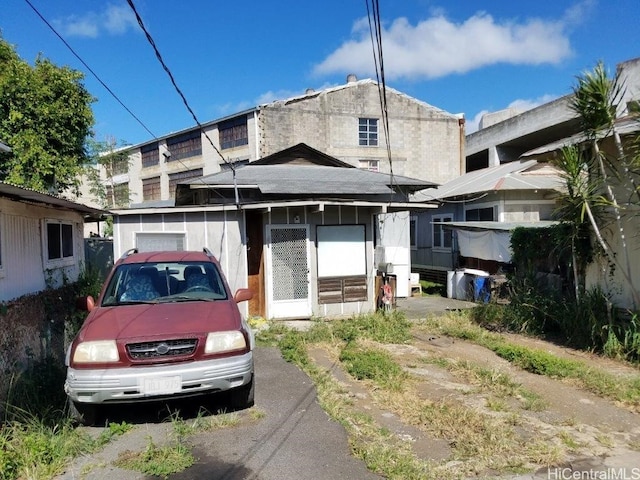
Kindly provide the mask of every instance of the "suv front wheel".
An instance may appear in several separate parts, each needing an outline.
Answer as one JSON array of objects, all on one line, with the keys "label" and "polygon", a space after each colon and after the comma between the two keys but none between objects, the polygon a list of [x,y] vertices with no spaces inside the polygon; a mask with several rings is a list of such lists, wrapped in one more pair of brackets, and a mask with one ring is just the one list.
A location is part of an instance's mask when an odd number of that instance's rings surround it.
[{"label": "suv front wheel", "polygon": [[233,410],[240,410],[252,407],[254,404],[254,400],[255,380],[253,374],[250,381],[248,384],[233,389],[228,392],[228,405]]},{"label": "suv front wheel", "polygon": [[76,402],[69,400],[69,411],[70,417],[82,425],[89,426],[95,425],[98,420],[99,413],[97,405]]}]

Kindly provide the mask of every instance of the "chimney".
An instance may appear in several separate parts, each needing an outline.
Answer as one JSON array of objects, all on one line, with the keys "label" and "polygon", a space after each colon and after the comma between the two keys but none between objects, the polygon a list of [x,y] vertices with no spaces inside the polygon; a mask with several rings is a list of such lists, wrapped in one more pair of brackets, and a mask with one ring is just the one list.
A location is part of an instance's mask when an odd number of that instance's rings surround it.
[{"label": "chimney", "polygon": [[347,76],[347,83],[354,83],[358,80],[357,79],[356,75],[352,73]]}]

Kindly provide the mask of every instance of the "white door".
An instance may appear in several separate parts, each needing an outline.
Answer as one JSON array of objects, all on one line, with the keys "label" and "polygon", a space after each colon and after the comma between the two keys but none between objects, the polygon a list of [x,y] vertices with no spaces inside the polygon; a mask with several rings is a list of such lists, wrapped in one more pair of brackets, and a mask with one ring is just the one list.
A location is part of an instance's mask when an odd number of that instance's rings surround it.
[{"label": "white door", "polygon": [[267,252],[270,284],[268,297],[269,303],[268,315],[272,318],[307,318],[311,316],[311,311],[309,263],[309,227],[305,225],[274,225],[267,227]]}]

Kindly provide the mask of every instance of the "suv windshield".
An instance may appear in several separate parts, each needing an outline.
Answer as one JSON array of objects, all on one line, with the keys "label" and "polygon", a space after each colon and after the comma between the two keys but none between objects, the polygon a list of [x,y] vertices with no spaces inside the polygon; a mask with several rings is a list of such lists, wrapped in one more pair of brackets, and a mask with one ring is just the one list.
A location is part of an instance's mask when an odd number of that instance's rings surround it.
[{"label": "suv windshield", "polygon": [[227,299],[227,293],[216,265],[209,262],[174,262],[166,263],[144,262],[146,263],[123,264],[118,266],[105,290],[102,306],[110,306],[134,303],[154,303],[178,301],[207,300],[214,300]]}]

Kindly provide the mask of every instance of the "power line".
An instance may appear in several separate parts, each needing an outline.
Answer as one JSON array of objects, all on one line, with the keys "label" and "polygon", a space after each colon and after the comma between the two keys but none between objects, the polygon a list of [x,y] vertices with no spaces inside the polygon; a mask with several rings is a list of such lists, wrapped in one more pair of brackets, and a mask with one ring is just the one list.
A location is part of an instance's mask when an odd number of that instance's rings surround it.
[{"label": "power line", "polygon": [[382,32],[379,5],[379,0],[372,0],[371,10],[369,4],[369,0],[365,0],[367,11],[367,15],[369,23],[373,54],[381,108],[383,129],[385,136],[385,141],[390,172],[391,184],[393,185],[394,181],[393,166],[389,134],[389,127],[388,108],[386,90],[386,83],[384,71],[384,66],[382,44]]},{"label": "power line", "polygon": [[200,129],[207,139],[212,147],[229,167],[234,173],[234,180],[235,178],[235,168],[232,163],[227,160],[213,142],[201,124],[182,91],[179,87],[171,71],[164,61],[163,58],[152,37],[146,28],[143,21],[136,8],[132,0],[126,0],[132,10],[140,27],[145,35],[149,43],[153,49],[156,57],[167,74],[174,88],[181,98],[183,103]]},{"label": "power line", "polygon": [[117,102],[140,124],[153,138],[157,139],[156,135],[152,133],[148,127],[123,103],[120,99],[102,80],[76,52],[68,43],[55,29],[43,16],[29,0],[24,0],[38,16],[53,32],[64,44],[71,52],[85,67],[98,81]]}]

